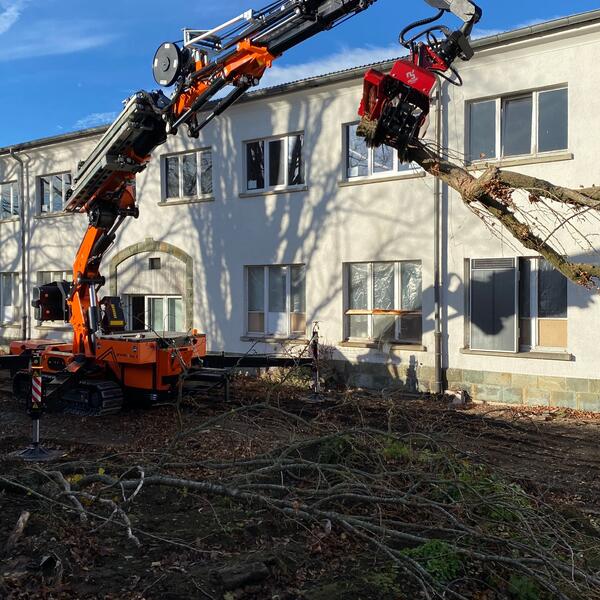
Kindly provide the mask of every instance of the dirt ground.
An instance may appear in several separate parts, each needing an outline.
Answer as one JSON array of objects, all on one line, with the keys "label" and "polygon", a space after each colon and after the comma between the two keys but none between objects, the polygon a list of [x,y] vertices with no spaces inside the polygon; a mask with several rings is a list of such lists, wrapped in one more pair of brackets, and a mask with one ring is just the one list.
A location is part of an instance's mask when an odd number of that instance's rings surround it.
[{"label": "dirt ground", "polygon": [[[277,514],[264,509],[243,507],[225,498],[215,499],[193,491],[155,488],[135,501],[134,515],[141,548],[134,547],[118,527],[82,527],[78,520],[30,494],[16,494],[0,487],[0,597],[12,600],[80,598],[118,600],[209,598],[250,598],[327,600],[337,598],[418,598],[420,592],[391,583],[380,566],[386,562],[371,549],[339,532],[322,543],[320,534],[302,524],[283,523]],[[397,432],[426,433],[442,440],[466,461],[487,466],[563,513],[573,510],[586,515],[594,525],[600,523],[600,417],[555,409],[529,409],[484,405],[455,408],[442,401],[396,397],[383,403],[376,393],[358,392],[330,393],[321,404],[309,402],[305,393],[277,394],[277,406],[304,419],[335,423],[341,427],[366,426]],[[62,463],[110,465],[116,456],[135,465],[160,455],[181,429],[176,409],[165,405],[148,410],[128,410],[119,415],[97,419],[66,415],[45,415],[41,425],[43,444],[63,452]],[[192,464],[194,456],[219,461],[258,456],[282,442],[277,420],[233,419],[224,426],[218,425],[186,442],[185,454]],[[36,468],[10,457],[11,452],[28,446],[31,421],[0,381],[0,475],[7,477]],[[231,407],[217,396],[205,398],[181,410],[185,427],[192,427],[237,406],[241,395],[246,402],[262,392],[236,386]],[[24,509],[32,514],[18,546],[4,552],[4,545]],[[534,596],[474,594],[468,597],[481,600],[509,597],[533,600]],[[242,569],[242,585],[236,586],[236,570]]]}]

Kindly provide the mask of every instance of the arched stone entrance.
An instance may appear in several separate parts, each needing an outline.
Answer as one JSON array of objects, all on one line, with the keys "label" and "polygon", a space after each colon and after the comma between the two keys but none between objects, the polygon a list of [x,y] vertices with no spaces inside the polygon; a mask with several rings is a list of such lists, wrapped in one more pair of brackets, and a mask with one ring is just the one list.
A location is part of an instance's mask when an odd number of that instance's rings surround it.
[{"label": "arched stone entrance", "polygon": [[193,326],[194,294],[193,285],[193,258],[183,250],[166,242],[158,242],[151,238],[146,238],[143,242],[139,242],[128,247],[117,253],[110,261],[110,295],[117,296],[121,294],[181,295],[184,305],[184,317],[185,329],[189,331]]}]

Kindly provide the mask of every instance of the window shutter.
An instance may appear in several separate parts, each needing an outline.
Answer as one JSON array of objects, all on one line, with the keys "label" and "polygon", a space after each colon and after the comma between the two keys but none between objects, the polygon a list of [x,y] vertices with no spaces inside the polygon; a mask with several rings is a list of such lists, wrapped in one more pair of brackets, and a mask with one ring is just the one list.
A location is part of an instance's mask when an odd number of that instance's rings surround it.
[{"label": "window shutter", "polygon": [[511,259],[479,259],[471,261],[471,329],[470,344],[472,350],[517,352],[517,317],[516,312],[517,282],[515,260]]}]

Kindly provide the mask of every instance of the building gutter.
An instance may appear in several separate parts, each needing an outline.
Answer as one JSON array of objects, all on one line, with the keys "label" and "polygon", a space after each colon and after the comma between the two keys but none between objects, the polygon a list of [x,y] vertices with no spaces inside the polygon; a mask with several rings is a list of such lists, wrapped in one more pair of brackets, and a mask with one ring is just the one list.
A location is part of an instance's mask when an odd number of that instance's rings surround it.
[{"label": "building gutter", "polygon": [[[442,339],[441,308],[441,225],[442,203],[442,185],[439,177],[434,177],[434,184],[434,305],[434,370],[435,374],[434,389],[434,394],[443,394]],[[442,100],[443,84],[440,83],[436,96],[436,116],[435,131],[437,148],[442,148],[442,114],[443,104]]]},{"label": "building gutter", "polygon": [[27,287],[26,256],[25,252],[26,246],[25,197],[25,163],[12,147],[9,151],[10,156],[19,164],[20,173],[19,180],[20,216],[21,232],[20,240],[21,260],[21,283],[22,309],[22,340],[28,339],[28,316]]}]

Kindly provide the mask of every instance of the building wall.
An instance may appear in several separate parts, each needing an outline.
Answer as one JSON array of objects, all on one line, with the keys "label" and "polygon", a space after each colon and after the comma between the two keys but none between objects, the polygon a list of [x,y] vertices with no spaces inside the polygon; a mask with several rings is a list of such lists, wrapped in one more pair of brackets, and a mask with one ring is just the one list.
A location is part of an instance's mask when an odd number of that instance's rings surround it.
[{"label": "building wall", "polygon": [[[335,83],[325,79],[301,90],[251,99],[235,106],[205,129],[198,141],[182,135],[169,138],[137,180],[141,218],[127,222],[105,259],[105,274],[114,277],[109,286],[123,294],[154,286],[144,266],[150,256],[164,256],[169,276],[189,304],[189,320],[208,335],[209,349],[245,353],[253,343],[257,352],[278,350],[278,342],[257,342],[245,335],[245,265],[307,264],[306,297],[308,323],[319,321],[322,341],[330,347],[344,379],[352,384],[370,386],[402,385],[409,391],[430,391],[434,378],[434,179],[414,172],[385,180],[356,182],[345,180],[343,125],[354,121],[362,90],[360,78]],[[596,294],[568,284],[568,356],[482,355],[465,350],[465,259],[532,256],[501,231],[490,232],[453,191],[443,190],[442,206],[443,226],[443,361],[449,386],[466,388],[481,400],[536,404],[541,403],[600,410],[600,380],[595,359],[600,307]],[[466,101],[562,84],[569,84],[569,150],[553,156],[516,161],[512,168],[569,186],[595,184],[595,138],[588,133],[598,128],[600,96],[594,78],[580,76],[580,64],[592,64],[600,49],[600,25],[594,23],[482,50],[472,62],[462,66],[463,88],[443,87],[443,144],[458,153],[466,151],[465,133]],[[343,264],[348,262],[422,260],[423,288],[423,339],[421,346],[344,344]],[[33,147],[19,154],[26,162],[26,182],[29,194],[26,216],[28,295],[35,284],[37,270],[68,270],[86,226],[85,216],[36,216],[38,175],[75,170],[77,162],[89,154],[99,136]],[[306,187],[293,191],[249,194],[244,192],[244,141],[301,131],[305,133]],[[213,198],[187,202],[163,202],[165,181],[162,155],[198,148],[211,148],[213,155]],[[20,270],[19,220],[0,222],[0,272]],[[192,258],[183,270],[181,258],[144,245],[151,237]],[[5,154],[0,157],[0,182],[16,178],[16,163]],[[67,327],[38,327],[31,322],[31,336],[69,336]],[[567,237],[562,241],[569,252],[589,260],[589,254]],[[20,336],[19,325],[0,328],[0,337],[8,339]],[[109,265],[126,253],[128,259],[112,269]]]}]

